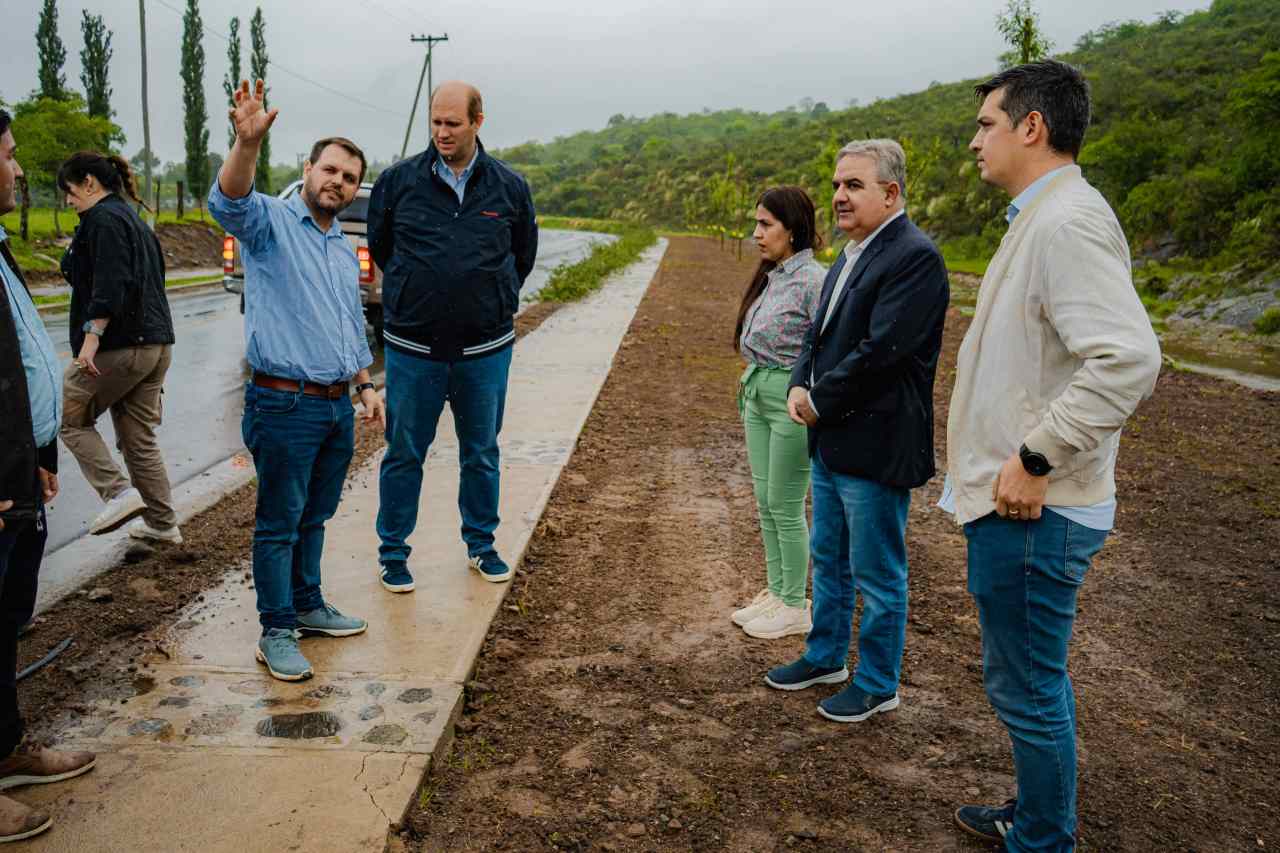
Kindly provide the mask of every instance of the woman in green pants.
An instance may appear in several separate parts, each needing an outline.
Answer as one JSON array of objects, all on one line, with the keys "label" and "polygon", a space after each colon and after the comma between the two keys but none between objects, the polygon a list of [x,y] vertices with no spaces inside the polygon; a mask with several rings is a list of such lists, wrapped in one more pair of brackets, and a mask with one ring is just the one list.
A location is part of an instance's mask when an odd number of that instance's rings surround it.
[{"label": "woman in green pants", "polygon": [[767,189],[758,199],[754,237],[762,259],[740,303],[734,342],[748,364],[740,382],[738,401],[743,421],[766,558],[767,585],[750,604],[730,616],[750,636],[767,639],[807,633],[812,628],[810,604],[806,597],[809,557],[809,539],[805,508],[810,472],[806,427],[789,419],[786,402],[791,368],[797,359],[817,307],[826,271],[812,255],[818,243],[813,202],[801,188],[786,186]]}]

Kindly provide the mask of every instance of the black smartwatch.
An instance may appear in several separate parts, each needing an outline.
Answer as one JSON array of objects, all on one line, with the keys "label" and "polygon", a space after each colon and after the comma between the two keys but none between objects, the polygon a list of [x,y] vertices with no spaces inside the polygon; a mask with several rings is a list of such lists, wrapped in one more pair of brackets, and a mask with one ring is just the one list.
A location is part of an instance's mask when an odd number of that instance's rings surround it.
[{"label": "black smartwatch", "polygon": [[377,390],[373,382],[365,382],[355,386],[355,391],[357,395],[362,394],[365,389]]},{"label": "black smartwatch", "polygon": [[1031,476],[1047,476],[1053,469],[1046,456],[1038,452],[1032,451],[1024,443],[1019,449],[1019,457],[1024,468]]}]

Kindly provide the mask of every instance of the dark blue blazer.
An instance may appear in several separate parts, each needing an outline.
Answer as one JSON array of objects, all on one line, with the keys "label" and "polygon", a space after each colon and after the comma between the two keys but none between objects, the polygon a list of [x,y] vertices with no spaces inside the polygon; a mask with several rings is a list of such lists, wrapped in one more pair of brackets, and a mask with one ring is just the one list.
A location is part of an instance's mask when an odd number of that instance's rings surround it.
[{"label": "dark blue blazer", "polygon": [[825,331],[821,328],[836,283],[848,258],[842,253],[826,277],[818,309],[789,384],[807,388],[820,418],[809,431],[809,454],[819,453],[827,469],[897,487],[916,487],[928,481],[936,471],[933,441],[933,387],[949,296],[948,275],[939,249],[904,214],[883,229],[857,260]]}]

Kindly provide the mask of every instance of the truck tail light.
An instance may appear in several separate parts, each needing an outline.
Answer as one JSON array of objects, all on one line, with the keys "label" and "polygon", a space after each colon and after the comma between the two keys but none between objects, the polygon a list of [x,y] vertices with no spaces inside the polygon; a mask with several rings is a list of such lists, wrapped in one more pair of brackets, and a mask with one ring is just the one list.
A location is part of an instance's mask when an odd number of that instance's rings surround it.
[{"label": "truck tail light", "polygon": [[223,260],[223,271],[225,275],[232,275],[234,270],[235,239],[231,236],[224,236],[222,256]]},{"label": "truck tail light", "polygon": [[357,255],[359,266],[359,276],[358,281],[362,284],[371,284],[374,280],[374,274],[370,251],[367,247],[362,246],[357,249]]}]

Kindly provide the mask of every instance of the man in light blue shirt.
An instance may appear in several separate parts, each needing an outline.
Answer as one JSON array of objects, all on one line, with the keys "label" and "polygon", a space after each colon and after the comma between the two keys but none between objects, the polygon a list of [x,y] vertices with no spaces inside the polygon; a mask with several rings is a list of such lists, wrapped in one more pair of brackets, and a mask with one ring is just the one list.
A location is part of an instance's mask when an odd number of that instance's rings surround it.
[{"label": "man in light blue shirt", "polygon": [[317,142],[304,166],[304,186],[287,201],[252,191],[256,161],[263,138],[278,114],[263,107],[264,83],[259,79],[252,94],[246,80],[235,94],[236,109],[231,112],[237,138],[210,193],[209,210],[226,231],[240,240],[245,269],[245,317],[247,357],[254,374],[246,389],[242,431],[258,473],[258,495],[252,561],[262,633],[255,654],[276,679],[295,681],[311,677],[313,671],[297,644],[297,633],[344,637],[364,632],[367,622],[345,615],[323,600],[320,567],[325,522],[335,514],[354,449],[354,423],[349,384],[354,379],[367,419],[385,425],[385,408],[369,377],[370,355],[358,293],[358,261],[336,217],[354,199],[365,169],[364,153],[350,140],[334,136]]},{"label": "man in light blue shirt", "polygon": [[[7,293],[9,307],[15,324],[27,386],[34,436],[37,447],[43,447],[55,441],[62,415],[61,372],[56,352],[32,299],[16,272],[4,257],[0,257],[0,273]],[[8,234],[0,224],[0,243],[8,242]]]}]

